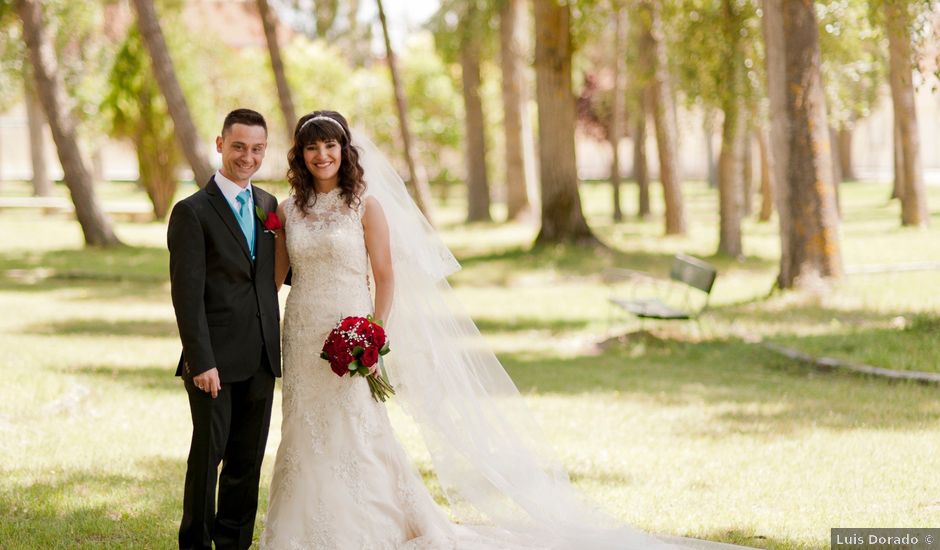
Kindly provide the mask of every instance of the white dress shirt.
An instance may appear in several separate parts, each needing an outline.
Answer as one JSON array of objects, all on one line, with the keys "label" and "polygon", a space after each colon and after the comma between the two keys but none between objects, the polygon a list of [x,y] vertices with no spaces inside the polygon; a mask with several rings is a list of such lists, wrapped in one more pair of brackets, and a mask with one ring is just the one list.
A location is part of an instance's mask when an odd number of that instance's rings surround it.
[{"label": "white dress shirt", "polygon": [[248,205],[254,212],[253,195],[252,186],[250,180],[247,186],[243,188],[223,175],[220,170],[215,173],[215,180],[223,195],[236,213],[239,208],[239,204],[237,200],[237,195],[245,189],[249,189],[249,201]]}]

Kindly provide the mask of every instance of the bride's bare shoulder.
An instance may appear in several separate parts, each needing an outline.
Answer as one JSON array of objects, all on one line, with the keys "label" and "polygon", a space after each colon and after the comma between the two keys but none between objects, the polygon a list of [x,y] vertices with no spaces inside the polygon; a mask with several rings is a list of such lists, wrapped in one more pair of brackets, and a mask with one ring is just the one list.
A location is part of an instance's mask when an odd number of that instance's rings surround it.
[{"label": "bride's bare shoulder", "polygon": [[384,212],[380,203],[374,196],[365,196],[362,202],[362,221],[363,227],[367,229],[371,226],[378,227],[387,227],[387,224]]},{"label": "bride's bare shoulder", "polygon": [[280,219],[284,220],[287,208],[294,202],[294,196],[289,196],[278,203],[277,209],[277,213]]}]

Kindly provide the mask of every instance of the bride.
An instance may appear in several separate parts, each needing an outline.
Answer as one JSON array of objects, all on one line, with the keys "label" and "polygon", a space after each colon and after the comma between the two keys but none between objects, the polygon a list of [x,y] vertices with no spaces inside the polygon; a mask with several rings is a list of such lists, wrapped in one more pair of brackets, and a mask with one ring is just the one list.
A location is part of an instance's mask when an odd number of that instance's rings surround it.
[{"label": "bride", "polygon": [[[282,435],[275,462],[261,547],[272,549],[477,549],[558,548],[640,550],[668,547],[662,540],[615,523],[584,502],[572,488],[562,467],[551,457],[514,384],[454,298],[445,277],[460,267],[417,209],[398,176],[379,151],[359,132],[352,133],[344,117],[335,111],[316,111],[299,119],[288,159],[292,195],[277,208],[286,228],[277,240],[276,280],[280,285],[291,267],[293,279],[284,317],[284,370]],[[386,359],[387,374],[396,390],[394,398],[419,425],[456,522],[452,522],[433,500],[393,431],[384,404],[373,400],[364,377],[338,377],[319,356],[326,336],[341,318],[371,314],[385,323],[392,351]]]}]

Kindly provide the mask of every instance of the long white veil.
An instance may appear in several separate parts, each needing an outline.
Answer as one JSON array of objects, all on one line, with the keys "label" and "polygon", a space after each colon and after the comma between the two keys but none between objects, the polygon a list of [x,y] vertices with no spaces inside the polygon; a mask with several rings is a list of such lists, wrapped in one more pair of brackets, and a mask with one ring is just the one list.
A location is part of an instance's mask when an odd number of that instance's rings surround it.
[{"label": "long white veil", "polygon": [[436,473],[458,522],[466,524],[489,524],[549,548],[606,549],[648,549],[668,547],[662,541],[636,530],[621,526],[586,503],[573,488],[562,466],[555,460],[514,383],[455,298],[446,278],[461,267],[418,209],[395,170],[361,129],[354,129],[351,142],[360,151],[360,162],[365,171],[366,195],[374,196],[383,208],[390,230],[391,251],[396,284],[392,309],[386,324],[393,351],[385,358],[388,375],[396,390],[395,399],[416,422],[430,451]]}]

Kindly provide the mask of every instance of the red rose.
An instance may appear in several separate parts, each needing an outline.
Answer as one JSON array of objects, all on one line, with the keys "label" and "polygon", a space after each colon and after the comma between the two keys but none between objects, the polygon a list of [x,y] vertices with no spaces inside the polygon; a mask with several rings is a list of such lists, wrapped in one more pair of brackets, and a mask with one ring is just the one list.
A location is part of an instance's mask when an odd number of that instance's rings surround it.
[{"label": "red rose", "polygon": [[377,363],[379,357],[378,348],[371,346],[364,350],[360,358],[360,362],[367,367],[371,367]]},{"label": "red rose", "polygon": [[330,337],[327,340],[324,347],[324,351],[330,355],[335,356],[337,352],[341,350],[343,346],[343,342],[335,333],[331,333]]},{"label": "red rose", "polygon": [[268,213],[263,222],[265,229],[270,231],[274,231],[282,229],[283,225],[276,212],[272,212]]},{"label": "red rose", "polygon": [[386,342],[387,337],[384,329],[381,325],[375,324],[373,326],[373,339],[375,346],[379,349],[383,348]]},{"label": "red rose", "polygon": [[341,330],[346,331],[353,329],[362,319],[359,317],[347,317],[343,319],[340,325]]},{"label": "red rose", "polygon": [[372,329],[372,323],[367,321],[360,324],[356,327],[356,332],[360,337],[367,338],[371,337]]},{"label": "red rose", "polygon": [[349,370],[345,367],[339,365],[337,361],[330,361],[330,365],[331,369],[336,375],[341,377],[345,375]]},{"label": "red rose", "polygon": [[331,367],[334,373],[341,377],[349,373],[348,365],[355,360],[346,350],[339,350],[334,361],[330,361]]}]

